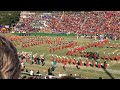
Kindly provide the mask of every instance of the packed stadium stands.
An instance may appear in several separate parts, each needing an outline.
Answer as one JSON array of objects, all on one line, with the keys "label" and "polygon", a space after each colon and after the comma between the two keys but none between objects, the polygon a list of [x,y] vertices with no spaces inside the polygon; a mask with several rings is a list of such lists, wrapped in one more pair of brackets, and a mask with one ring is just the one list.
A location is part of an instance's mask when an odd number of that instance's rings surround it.
[{"label": "packed stadium stands", "polygon": [[22,12],[20,20],[17,25],[16,28],[16,30],[23,30],[27,31],[36,32],[44,30],[51,32],[58,33],[63,33],[72,32],[82,34],[82,33],[87,34],[94,34],[99,33],[106,34],[116,34],[118,35],[120,31],[119,21],[120,11],[96,11],[82,12],[84,11],[78,12],[70,12],[72,11],[66,12],[68,11],[63,12],[59,12],[43,13],[42,13],[24,12],[26,11]]}]

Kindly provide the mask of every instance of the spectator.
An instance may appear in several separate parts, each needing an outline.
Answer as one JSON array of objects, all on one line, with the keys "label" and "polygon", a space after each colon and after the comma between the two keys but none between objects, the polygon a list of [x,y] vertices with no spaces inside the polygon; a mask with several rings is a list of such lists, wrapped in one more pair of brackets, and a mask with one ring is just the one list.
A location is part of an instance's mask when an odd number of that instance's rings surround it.
[{"label": "spectator", "polygon": [[99,77],[99,79],[102,79],[102,77]]},{"label": "spectator", "polygon": [[33,70],[30,70],[30,76],[33,76],[34,74]]},{"label": "spectator", "polygon": [[17,51],[15,47],[14,47],[12,43],[5,38],[1,36],[0,37],[0,67],[1,65],[0,72],[0,78],[3,79],[18,79],[18,78],[20,74],[20,63],[19,59],[17,55]]}]

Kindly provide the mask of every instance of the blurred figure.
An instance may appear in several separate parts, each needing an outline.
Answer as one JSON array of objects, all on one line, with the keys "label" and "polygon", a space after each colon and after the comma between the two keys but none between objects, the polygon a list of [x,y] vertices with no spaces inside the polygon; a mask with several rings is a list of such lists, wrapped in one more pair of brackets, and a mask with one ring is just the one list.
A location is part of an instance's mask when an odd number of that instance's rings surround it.
[{"label": "blurred figure", "polygon": [[0,37],[0,67],[1,65],[0,72],[0,78],[3,79],[18,79],[20,74],[20,62],[17,54],[17,50],[16,49],[10,41],[5,38],[1,36]]}]

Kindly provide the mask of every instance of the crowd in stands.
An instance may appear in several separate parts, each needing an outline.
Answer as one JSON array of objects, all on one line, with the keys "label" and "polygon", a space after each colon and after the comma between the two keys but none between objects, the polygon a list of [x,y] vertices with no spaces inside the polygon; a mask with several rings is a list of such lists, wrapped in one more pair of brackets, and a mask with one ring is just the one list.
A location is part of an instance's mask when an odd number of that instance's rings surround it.
[{"label": "crowd in stands", "polygon": [[62,12],[50,13],[46,13],[34,14],[30,14],[24,18],[20,18],[20,20],[16,26],[18,30],[22,30],[31,31],[35,32],[45,30],[52,30],[52,32],[60,33],[64,33],[71,32],[82,34],[82,33],[87,34],[94,34],[98,33],[105,34],[112,34],[116,35],[116,34],[120,36],[119,34],[120,30],[120,21],[119,19],[120,15],[120,11],[100,11],[78,12],[67,12],[68,11],[61,13]]}]

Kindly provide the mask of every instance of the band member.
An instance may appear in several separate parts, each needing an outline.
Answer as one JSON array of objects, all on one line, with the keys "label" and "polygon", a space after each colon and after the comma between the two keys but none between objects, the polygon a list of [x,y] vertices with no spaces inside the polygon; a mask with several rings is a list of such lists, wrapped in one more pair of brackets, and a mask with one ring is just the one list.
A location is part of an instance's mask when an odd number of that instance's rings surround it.
[{"label": "band member", "polygon": [[59,59],[57,55],[56,56],[56,61],[57,63]]},{"label": "band member", "polygon": [[64,58],[66,57],[62,56],[62,64],[64,64],[65,60],[64,62]]},{"label": "band member", "polygon": [[60,48],[61,46],[59,44],[58,49],[58,50],[62,49]]},{"label": "band member", "polygon": [[98,63],[98,68],[101,68],[101,62]]},{"label": "band member", "polygon": [[52,61],[54,61],[54,59],[55,59],[53,55],[52,56]]},{"label": "band member", "polygon": [[103,58],[105,61],[106,59],[106,55],[104,51]]},{"label": "band member", "polygon": [[55,51],[55,47],[53,45],[53,51],[52,49],[53,53]]},{"label": "band member", "polygon": [[77,59],[77,64],[80,65],[80,58]]},{"label": "band member", "polygon": [[90,66],[89,65],[89,61],[87,59],[86,61],[86,67]]},{"label": "band member", "polygon": [[75,56],[78,57],[78,53],[76,53]]},{"label": "band member", "polygon": [[80,69],[79,64],[80,66],[80,60],[79,58],[76,65],[77,69]]},{"label": "band member", "polygon": [[82,57],[84,57],[84,52],[82,50]]},{"label": "band member", "polygon": [[64,62],[63,64],[63,68],[66,72],[66,62]]},{"label": "band member", "polygon": [[71,52],[69,48],[66,54],[66,55],[70,55],[70,51]]},{"label": "band member", "polygon": [[92,67],[95,67],[95,62],[96,61],[92,60]]},{"label": "band member", "polygon": [[77,62],[75,58],[74,59],[73,63],[75,66]]},{"label": "band member", "polygon": [[108,52],[108,58],[107,58],[109,62],[110,60],[110,54]]},{"label": "band member", "polygon": [[59,55],[59,59],[58,63],[62,63],[60,62],[62,61],[60,56]]},{"label": "band member", "polygon": [[68,59],[69,58],[65,57],[65,62],[68,63]]},{"label": "band member", "polygon": [[69,63],[70,65],[72,62],[72,58],[70,56]]},{"label": "band member", "polygon": [[117,61],[120,61],[120,54],[117,54]]},{"label": "band member", "polygon": [[114,62],[115,59],[114,52],[112,55],[112,59]]},{"label": "band member", "polygon": [[40,59],[43,67],[45,64],[45,60],[44,53],[40,55]]},{"label": "band member", "polygon": [[81,67],[83,63],[81,59],[80,61],[80,65]]}]

